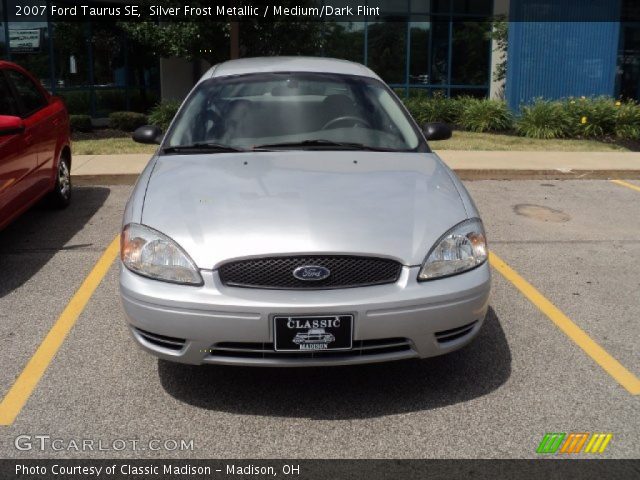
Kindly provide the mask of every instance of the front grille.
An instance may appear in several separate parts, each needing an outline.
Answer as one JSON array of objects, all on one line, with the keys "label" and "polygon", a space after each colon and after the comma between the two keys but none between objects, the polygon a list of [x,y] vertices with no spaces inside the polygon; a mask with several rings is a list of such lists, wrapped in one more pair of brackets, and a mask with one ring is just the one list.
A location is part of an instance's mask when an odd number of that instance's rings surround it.
[{"label": "front grille", "polygon": [[405,338],[386,338],[388,339],[364,340],[354,340],[352,350],[346,351],[280,352],[274,351],[274,343],[255,343],[225,342],[214,344],[209,351],[209,357],[218,357],[244,359],[276,359],[280,358],[299,359],[324,358],[341,358],[345,359],[411,351],[411,342]]},{"label": "front grille", "polygon": [[[323,289],[346,288],[395,283],[400,275],[402,264],[392,260],[372,257],[344,256],[296,256],[294,257],[274,257],[251,259],[230,262],[219,267],[219,275],[223,284],[229,286],[275,289]],[[306,265],[323,266],[331,271],[327,279],[316,281],[306,281],[297,279],[293,275],[293,271],[297,268]]]},{"label": "front grille", "polygon": [[137,328],[135,330],[139,335],[143,339],[147,342],[153,345],[166,349],[176,351],[180,351],[184,346],[187,340],[178,338],[161,335],[153,333]]},{"label": "front grille", "polygon": [[438,342],[442,344],[456,340],[465,336],[470,333],[473,329],[477,322],[477,321],[472,322],[472,323],[465,325],[456,328],[438,332],[434,333]]}]

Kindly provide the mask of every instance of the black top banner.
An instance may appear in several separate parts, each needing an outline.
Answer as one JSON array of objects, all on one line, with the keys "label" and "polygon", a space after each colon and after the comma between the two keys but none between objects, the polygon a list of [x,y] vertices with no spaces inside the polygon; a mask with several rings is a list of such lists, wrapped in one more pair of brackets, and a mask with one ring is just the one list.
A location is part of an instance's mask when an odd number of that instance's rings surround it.
[{"label": "black top banner", "polygon": [[494,2],[490,0],[476,0],[467,2],[441,1],[378,0],[228,0],[217,2],[194,0],[190,2],[171,0],[132,0],[112,1],[92,0],[76,2],[66,1],[17,1],[7,5],[8,12],[4,15],[12,22],[31,22],[46,19],[54,21],[107,21],[154,22],[217,21],[221,22],[240,21],[295,21],[300,22],[317,21],[354,22],[396,19],[400,21],[435,21],[452,18],[461,21],[483,19],[489,21],[499,18],[507,18],[511,21],[544,22],[548,21],[565,22],[640,22],[640,2],[633,0],[539,0],[511,0],[508,12],[494,11]]}]

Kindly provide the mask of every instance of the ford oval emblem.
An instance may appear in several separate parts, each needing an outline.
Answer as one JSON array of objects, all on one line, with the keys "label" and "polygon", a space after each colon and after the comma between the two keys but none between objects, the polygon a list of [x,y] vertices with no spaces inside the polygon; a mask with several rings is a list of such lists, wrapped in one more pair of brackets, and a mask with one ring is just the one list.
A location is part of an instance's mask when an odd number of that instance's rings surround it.
[{"label": "ford oval emblem", "polygon": [[328,278],[331,272],[328,268],[322,266],[310,265],[305,265],[296,268],[293,272],[293,276],[298,279],[304,281],[319,281]]}]

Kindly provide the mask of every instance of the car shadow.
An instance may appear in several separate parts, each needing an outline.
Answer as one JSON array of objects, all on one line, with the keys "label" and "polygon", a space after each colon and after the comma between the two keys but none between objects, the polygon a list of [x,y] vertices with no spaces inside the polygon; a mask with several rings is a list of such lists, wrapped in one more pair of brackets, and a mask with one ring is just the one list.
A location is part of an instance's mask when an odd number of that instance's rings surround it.
[{"label": "car shadow", "polygon": [[291,369],[185,365],[159,360],[158,365],[159,378],[165,391],[178,400],[200,408],[237,414],[307,418],[326,420],[356,419],[427,410],[467,401],[490,393],[506,382],[511,372],[511,354],[505,335],[495,311],[490,308],[483,326],[477,338],[464,348],[450,354],[423,360],[411,360],[372,365],[319,368],[295,368]]},{"label": "car shadow", "polygon": [[58,251],[92,247],[93,244],[67,244],[82,229],[102,206],[110,194],[110,189],[101,187],[74,187],[72,200],[70,206],[63,210],[50,209],[43,201],[36,205],[22,215],[0,232],[0,273],[0,298],[18,288],[32,278]]}]

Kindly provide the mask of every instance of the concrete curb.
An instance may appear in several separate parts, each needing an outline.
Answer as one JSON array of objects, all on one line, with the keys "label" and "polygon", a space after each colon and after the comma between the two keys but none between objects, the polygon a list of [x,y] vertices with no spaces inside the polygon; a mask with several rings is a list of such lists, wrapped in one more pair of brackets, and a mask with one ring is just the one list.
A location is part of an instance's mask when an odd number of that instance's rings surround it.
[{"label": "concrete curb", "polygon": [[[435,151],[463,180],[523,180],[604,179],[617,178],[624,179],[640,179],[640,152],[595,152],[511,151]],[[74,158],[72,174],[77,185],[104,185],[133,184],[139,173],[143,171],[152,155],[142,154],[99,155],[79,155]]]},{"label": "concrete curb", "polygon": [[[459,177],[463,181],[486,180],[592,180],[625,179],[633,180],[640,179],[640,170],[581,170],[561,171],[557,170],[499,169],[453,169]],[[134,185],[139,174],[123,174],[81,175],[75,174],[72,179],[75,186],[110,185]]]},{"label": "concrete curb", "polygon": [[553,170],[513,169],[453,169],[461,180],[471,181],[474,180],[592,180],[615,179],[640,179],[640,170],[571,170],[567,171]]},{"label": "concrete curb", "polygon": [[139,175],[137,174],[107,174],[103,175],[73,175],[72,178],[73,185],[78,186],[91,186],[98,185],[96,186],[117,185],[134,185]]}]

